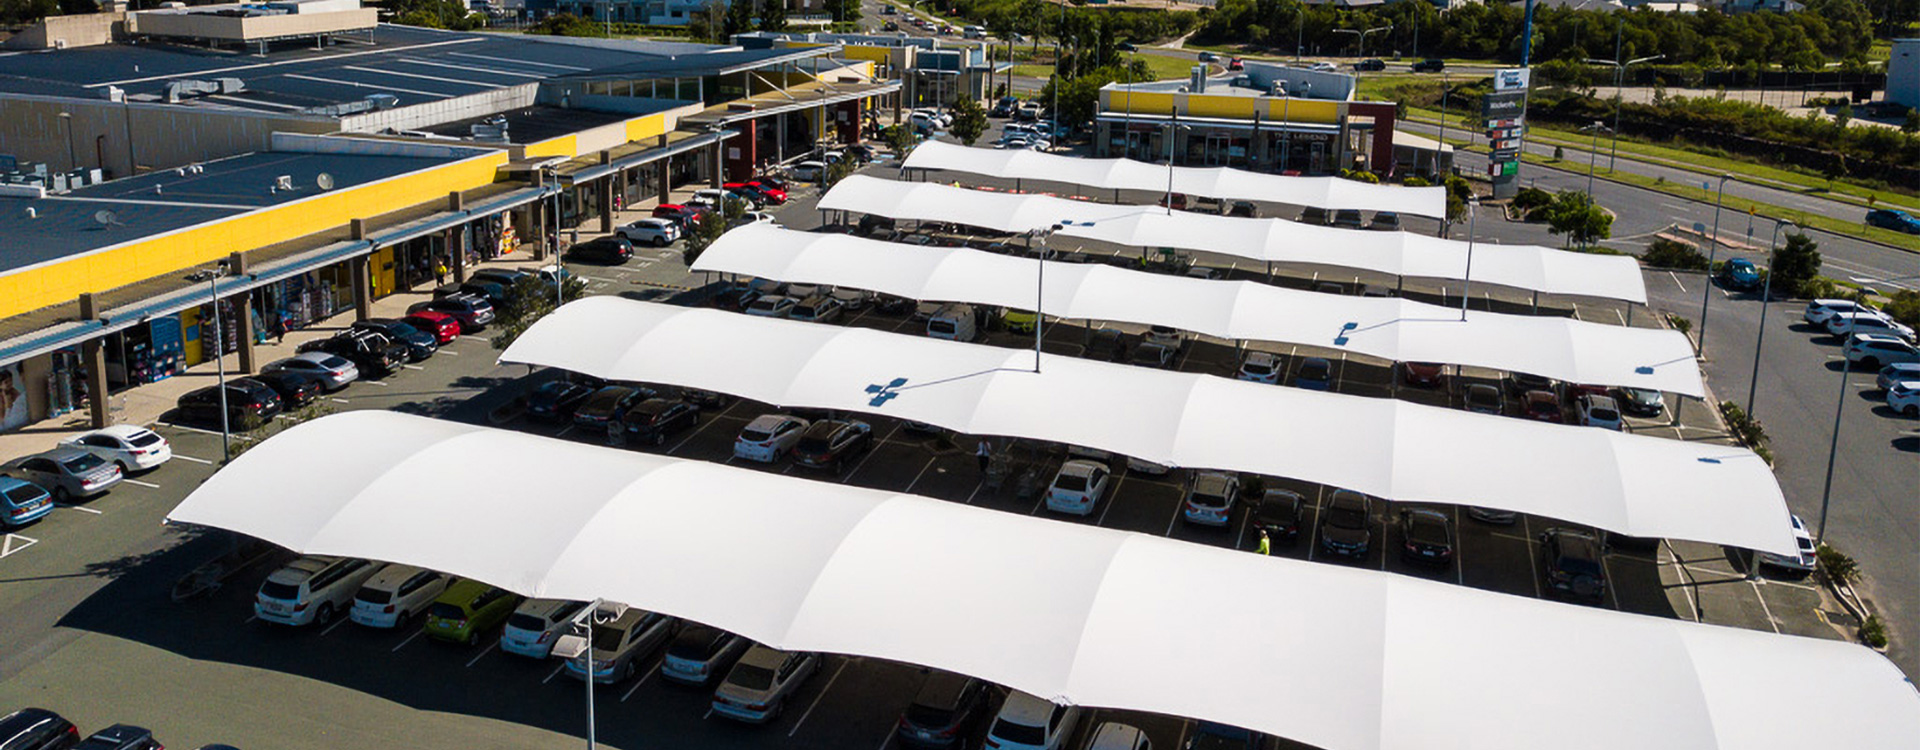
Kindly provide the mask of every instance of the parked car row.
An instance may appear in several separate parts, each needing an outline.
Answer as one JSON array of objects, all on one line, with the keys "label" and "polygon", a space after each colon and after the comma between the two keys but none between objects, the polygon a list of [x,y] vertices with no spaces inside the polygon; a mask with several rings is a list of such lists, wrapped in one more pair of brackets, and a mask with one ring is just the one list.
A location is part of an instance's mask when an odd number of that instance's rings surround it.
[{"label": "parked car row", "polygon": [[[151,730],[131,724],[115,724],[94,732],[83,739],[76,724],[57,713],[43,708],[22,708],[0,718],[0,748],[7,750],[165,750]],[[220,744],[203,745],[199,750],[235,750],[231,746]]]},{"label": "parked car row", "polygon": [[1845,340],[1843,352],[1849,365],[1877,369],[1876,386],[1883,390],[1886,404],[1897,415],[1920,418],[1920,347],[1916,347],[1914,330],[1872,307],[1846,299],[1817,299],[1809,302],[1803,313],[1803,320]]}]

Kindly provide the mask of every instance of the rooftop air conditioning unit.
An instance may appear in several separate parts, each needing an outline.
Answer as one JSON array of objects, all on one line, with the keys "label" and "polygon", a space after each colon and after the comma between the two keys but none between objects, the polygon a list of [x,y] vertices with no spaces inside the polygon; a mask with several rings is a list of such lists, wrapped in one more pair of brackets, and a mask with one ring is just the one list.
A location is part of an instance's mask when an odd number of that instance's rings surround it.
[{"label": "rooftop air conditioning unit", "polygon": [[1193,66],[1190,77],[1189,88],[1193,93],[1204,93],[1206,90],[1208,68],[1204,65]]}]

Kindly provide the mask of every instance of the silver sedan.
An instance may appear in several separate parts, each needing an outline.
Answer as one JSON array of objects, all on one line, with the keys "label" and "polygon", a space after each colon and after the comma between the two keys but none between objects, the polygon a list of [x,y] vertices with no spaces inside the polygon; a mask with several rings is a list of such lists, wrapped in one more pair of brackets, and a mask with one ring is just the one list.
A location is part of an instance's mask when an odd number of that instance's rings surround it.
[{"label": "silver sedan", "polygon": [[357,380],[359,374],[356,364],[342,357],[324,352],[305,352],[293,357],[276,361],[263,368],[264,372],[291,371],[316,376],[329,392],[338,390]]},{"label": "silver sedan", "polygon": [[59,501],[91,497],[104,493],[123,479],[123,473],[119,467],[85,450],[71,446],[60,446],[45,452],[17,459],[0,466],[0,474],[28,481],[48,490]]}]

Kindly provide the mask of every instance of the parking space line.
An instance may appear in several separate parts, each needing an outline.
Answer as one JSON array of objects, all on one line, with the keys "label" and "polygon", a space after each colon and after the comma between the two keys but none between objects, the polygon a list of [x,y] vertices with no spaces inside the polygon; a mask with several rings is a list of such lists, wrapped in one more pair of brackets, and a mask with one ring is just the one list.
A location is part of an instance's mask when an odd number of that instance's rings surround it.
[{"label": "parking space line", "polygon": [[350,401],[346,399],[335,397],[329,397],[329,400],[339,403],[346,404],[350,403]]},{"label": "parking space line", "polygon": [[138,480],[128,479],[121,480],[125,483],[148,488],[159,489],[159,485]]},{"label": "parking space line", "polygon": [[566,665],[566,661],[562,660],[545,679],[543,679],[541,684],[546,684],[563,671]]},{"label": "parking space line", "polygon": [[250,624],[258,620],[258,615],[252,615],[245,620],[243,624]]},{"label": "parking space line", "polygon": [[389,384],[380,380],[360,380],[359,382],[366,383],[383,387],[387,387],[391,384]]},{"label": "parking space line", "polygon": [[[927,462],[914,478],[903,492],[907,493],[911,493],[912,489],[937,460],[937,457],[930,457]],[[971,503],[971,495],[968,502]]]},{"label": "parking space line", "polygon": [[424,633],[424,629],[417,629],[414,633],[409,636],[390,650],[390,653],[396,653]]},{"label": "parking space line", "polygon": [[406,369],[414,370],[419,371],[423,371],[425,368],[416,365],[410,364],[403,364],[402,367]]},{"label": "parking space line", "polygon": [[787,736],[793,737],[824,698],[840,675],[851,660],[842,660],[840,665],[807,710],[794,725]]},{"label": "parking space line", "polygon": [[489,643],[486,648],[466,663],[466,667],[470,668],[482,658],[494,649],[499,641],[495,640]]},{"label": "parking space line", "polygon": [[322,631],[321,637],[325,637],[348,621],[350,618],[346,616],[339,616],[335,621]]},{"label": "parking space line", "polygon": [[624,702],[660,669],[660,664],[656,663],[653,667],[630,687],[621,697],[620,701]]},{"label": "parking space line", "polygon": [[1681,292],[1687,292],[1686,287],[1681,283],[1676,274],[1672,271],[1668,271],[1670,277]]},{"label": "parking space line", "polygon": [[437,353],[442,353],[447,354],[453,356],[458,356],[461,354],[457,351],[455,351],[448,349],[442,349]]},{"label": "parking space line", "polygon": [[[1531,573],[1531,579],[1535,592],[1536,598],[1544,599],[1545,595],[1538,569],[1538,561],[1530,539],[1523,537],[1522,541],[1526,544],[1526,556],[1528,560]],[[1519,520],[1526,534],[1531,534],[1529,517],[1523,514]]]},{"label": "parking space line", "polygon": [[57,504],[56,507],[75,510],[97,515],[104,515],[103,511],[87,507],[65,504]]},{"label": "parking space line", "polygon": [[[162,424],[174,429],[214,436],[221,436],[221,432],[167,422],[159,422]],[[253,438],[241,434],[229,432],[230,436],[234,439],[251,441]],[[346,401],[341,400],[343,404]]]},{"label": "parking space line", "polygon": [[1614,311],[1617,317],[1620,321],[1621,325],[1625,326],[1629,324],[1623,312],[1619,308],[1615,308]]},{"label": "parking space line", "polygon": [[880,446],[885,444],[900,428],[900,424],[896,423],[893,430],[889,432],[886,438],[882,438],[878,443],[868,449],[865,455],[843,476],[839,478],[842,483],[848,483],[877,451]]},{"label": "parking space line", "polygon": [[212,465],[214,462],[204,459],[175,453],[173,456],[175,458],[205,465]]}]

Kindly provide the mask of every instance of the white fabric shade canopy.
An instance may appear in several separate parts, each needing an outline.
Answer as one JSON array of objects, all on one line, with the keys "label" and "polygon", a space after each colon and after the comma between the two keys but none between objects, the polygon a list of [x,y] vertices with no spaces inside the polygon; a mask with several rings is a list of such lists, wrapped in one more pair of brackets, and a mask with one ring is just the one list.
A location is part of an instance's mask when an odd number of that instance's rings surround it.
[{"label": "white fabric shade canopy", "polygon": [[[1445,187],[1413,187],[1364,183],[1340,178],[1275,175],[1224,167],[1173,167],[1171,178],[1171,192],[1215,198],[1255,200],[1324,208],[1385,211],[1438,218],[1445,216],[1446,198]],[[1040,180],[1098,188],[1162,192],[1169,188],[1169,167],[1124,158],[1100,159],[1064,156],[1028,150],[975,148],[931,140],[918,144],[901,165],[906,169],[936,169],[1010,179]]]},{"label": "white fabric shade canopy", "polygon": [[[965,673],[1067,703],[1159,712],[1241,725],[1335,750],[1562,749],[1782,750],[1911,747],[1920,730],[1920,698],[1887,659],[1859,646],[1570,606],[1389,574],[1268,557],[1124,532],[1037,519],[950,503],[387,412],[359,412],[322,418],[272,437],[211,477],[169,514],[169,521],[231,529],[309,554],[343,555],[418,565],[538,597],[613,600],[733,631],[778,648],[880,657]],[[447,463],[475,455],[504,456],[541,471],[446,471]],[[1791,682],[1795,710],[1785,711],[1762,688]]]},{"label": "white fabric shade canopy", "polygon": [[1042,286],[1036,283],[1039,262],[974,250],[915,246],[835,234],[807,233],[762,224],[741,227],[722,236],[698,258],[693,270],[739,273],[791,282],[848,286],[923,300],[958,301],[1033,310],[1037,287],[1044,290],[1043,312],[1055,317],[1164,325],[1223,338],[1274,341],[1335,348],[1395,361],[1440,362],[1530,373],[1577,383],[1639,387],[1700,397],[1705,393],[1689,340],[1679,332],[1590,323],[1558,317],[1469,312],[1463,322],[1459,310],[1410,300],[1323,294],[1243,281],[1219,281],[1170,276],[1096,265],[1047,262]]},{"label": "white fabric shade canopy", "polygon": [[1212,252],[1260,262],[1301,263],[1367,270],[1391,275],[1497,285],[1529,291],[1646,303],[1646,289],[1637,260],[1631,257],[1576,253],[1539,246],[1448,240],[1405,232],[1338,228],[1281,220],[1222,216],[1144,206],[1107,204],[1048,196],[987,192],[934,183],[901,182],[855,174],[841,180],[820,199],[819,208],[914,220],[949,222],[1015,234],[1061,226],[1056,235],[1140,247],[1164,247]]},{"label": "white fabric shade canopy", "polygon": [[1034,352],[604,297],[592,297],[567,304],[529,328],[503,354],[502,361],[557,367],[600,377],[711,389],[778,405],[874,413],[930,423],[968,434],[1011,436],[1091,447],[1169,465],[1253,472],[1324,483],[1392,500],[1476,505],[1537,514],[1636,536],[1687,539],[1796,555],[1785,499],[1768,467],[1748,450],[1463,412],[1390,399],[1365,398],[1053,356],[1034,374]]}]

